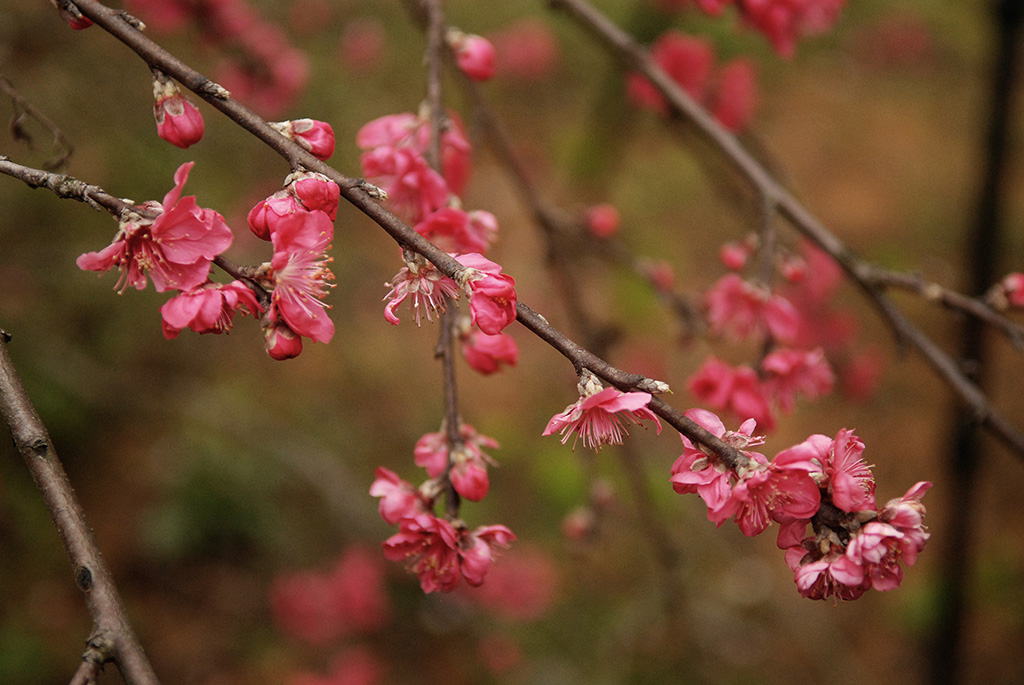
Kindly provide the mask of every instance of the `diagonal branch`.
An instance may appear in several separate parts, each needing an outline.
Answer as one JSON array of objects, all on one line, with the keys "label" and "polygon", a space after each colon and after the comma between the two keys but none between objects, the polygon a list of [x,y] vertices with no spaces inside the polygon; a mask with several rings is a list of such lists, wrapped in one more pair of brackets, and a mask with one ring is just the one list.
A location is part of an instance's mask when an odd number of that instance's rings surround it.
[{"label": "diagonal branch", "polygon": [[699,134],[719,151],[754,188],[768,207],[773,208],[798,231],[825,251],[841,267],[888,323],[901,345],[908,344],[918,349],[937,373],[967,405],[973,417],[1020,457],[1024,457],[1024,435],[994,408],[985,395],[963,372],[953,359],[903,314],[886,296],[877,283],[870,278],[872,267],[831,232],[748,151],[735,136],[723,128],[692,98],[649,58],[645,50],[626,33],[584,0],[547,0],[551,7],[562,10],[589,32],[629,70],[638,71],[650,80],[669,103],[672,113],[693,125]]},{"label": "diagonal branch", "polygon": [[9,336],[0,329],[0,412],[8,426],[15,444],[32,476],[57,529],[72,566],[75,582],[83,594],[96,627],[90,646],[96,640],[109,644],[111,656],[129,685],[157,685],[158,681],[135,634],[110,573],[107,568],[81,506],[75,495],[48,435],[17,374],[8,350]]}]

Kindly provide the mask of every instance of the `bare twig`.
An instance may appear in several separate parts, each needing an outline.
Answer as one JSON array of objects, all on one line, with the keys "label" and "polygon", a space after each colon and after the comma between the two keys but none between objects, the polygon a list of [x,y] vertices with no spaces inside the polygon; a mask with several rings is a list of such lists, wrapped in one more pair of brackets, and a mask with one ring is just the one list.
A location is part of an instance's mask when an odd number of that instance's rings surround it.
[{"label": "bare twig", "polygon": [[8,348],[9,336],[0,330],[0,411],[10,430],[13,440],[43,497],[70,560],[76,585],[82,591],[96,627],[94,635],[101,635],[109,644],[112,656],[129,685],[156,685],[158,681],[127,617],[125,609],[98,547],[83,510],[74,493],[48,435],[15,370]]},{"label": "bare twig", "polygon": [[51,133],[53,137],[52,145],[56,154],[45,162],[44,166],[50,170],[57,169],[65,165],[73,152],[73,146],[60,128],[15,89],[11,81],[5,75],[0,75],[0,90],[4,91],[11,99],[15,114],[11,117],[10,127],[15,138],[25,140],[30,147],[32,146],[31,136],[25,128],[22,120],[26,117],[34,119]]}]

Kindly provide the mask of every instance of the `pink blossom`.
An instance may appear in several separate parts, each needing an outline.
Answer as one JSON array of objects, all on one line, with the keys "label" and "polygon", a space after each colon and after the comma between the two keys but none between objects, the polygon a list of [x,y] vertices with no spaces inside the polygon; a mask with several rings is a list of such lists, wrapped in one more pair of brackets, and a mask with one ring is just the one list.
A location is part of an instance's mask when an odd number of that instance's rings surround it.
[{"label": "pink blossom", "polygon": [[304,171],[291,174],[285,181],[286,187],[297,199],[303,208],[309,211],[319,210],[326,213],[332,222],[336,219],[340,195],[340,187],[325,175],[315,172]]},{"label": "pink blossom", "polygon": [[751,241],[747,240],[742,242],[733,241],[723,244],[719,251],[719,257],[724,266],[733,271],[741,271],[745,267],[748,260],[755,250],[755,246]]},{"label": "pink blossom", "polygon": [[518,361],[519,351],[514,339],[507,334],[489,335],[475,328],[462,338],[462,353],[468,365],[481,374],[488,375],[498,372],[505,366],[515,366]]},{"label": "pink blossom", "polygon": [[790,412],[794,409],[796,396],[799,392],[809,399],[814,399],[831,392],[834,382],[834,376],[821,347],[811,351],[792,349],[777,349],[765,357],[761,364],[761,369],[765,376],[763,387],[767,396],[775,400],[783,411]]},{"label": "pink blossom", "polygon": [[717,75],[718,83],[714,98],[710,108],[716,119],[728,130],[735,132],[745,129],[753,117],[758,97],[756,67],[750,59],[738,58],[723,66]]},{"label": "pink blossom", "polygon": [[764,531],[772,521],[790,521],[796,519],[809,519],[820,508],[820,493],[817,485],[811,475],[816,466],[801,454],[790,451],[783,451],[769,464],[757,464],[748,470],[741,472],[729,495],[729,500],[720,508],[709,512],[709,519],[720,524],[733,515],[741,531],[748,536],[754,536]]},{"label": "pink blossom", "polygon": [[620,216],[618,210],[612,205],[608,203],[602,203],[591,207],[586,210],[585,215],[586,226],[592,235],[600,239],[607,239],[613,235],[618,231],[620,222]]},{"label": "pink blossom", "polygon": [[447,205],[449,196],[449,188],[443,177],[428,166],[420,153],[409,147],[394,147],[382,146],[363,153],[360,159],[364,176],[385,191],[393,211],[412,223],[417,223],[433,212]]},{"label": "pink blossom", "polygon": [[550,420],[542,434],[546,436],[558,432],[562,434],[562,444],[566,443],[571,435],[575,435],[573,450],[578,439],[582,437],[586,446],[596,450],[606,444],[622,444],[623,437],[628,434],[623,419],[640,425],[640,420],[654,420],[660,435],[661,427],[659,419],[647,406],[652,397],[648,392],[624,392],[612,387],[602,389],[599,381],[587,371],[585,379],[580,380],[580,398]]},{"label": "pink blossom", "polygon": [[458,494],[471,501],[480,501],[486,494],[489,488],[487,464],[495,465],[493,460],[482,448],[494,449],[499,447],[498,443],[493,439],[478,433],[472,426],[463,423],[460,427],[461,444],[454,449],[450,449],[445,431],[426,434],[419,439],[414,449],[415,463],[419,466],[424,467],[431,478],[436,478],[442,474],[451,462],[449,477],[453,486]]},{"label": "pink blossom", "polygon": [[455,53],[456,62],[461,70],[470,78],[477,81],[486,81],[493,77],[495,70],[495,47],[485,38],[472,34],[466,34],[450,28],[447,37],[448,43]]},{"label": "pink blossom", "polygon": [[540,619],[550,611],[556,599],[559,582],[557,569],[552,559],[539,551],[518,549],[516,553],[502,559],[502,563],[492,568],[488,574],[486,584],[465,595],[474,602],[487,608],[504,618],[521,621],[534,621]]},{"label": "pink blossom", "polygon": [[333,155],[335,148],[335,137],[331,125],[326,122],[306,118],[272,123],[272,127],[311,154],[321,160],[327,160]]},{"label": "pink blossom", "polygon": [[[675,491],[681,494],[696,493],[703,499],[709,510],[709,514],[722,508],[727,502],[736,476],[735,472],[712,452],[707,452],[695,445],[685,436],[681,436],[684,448],[682,454],[671,467],[671,481]],[[764,437],[752,435],[757,423],[752,419],[745,420],[738,431],[728,431],[718,416],[706,409],[692,408],[685,412],[686,416],[717,437],[738,449],[749,458],[760,463],[768,462],[763,455],[745,450],[764,443]]]},{"label": "pink blossom", "polygon": [[496,335],[516,319],[517,295],[515,289],[515,281],[511,276],[501,273],[502,267],[476,253],[454,255],[455,259],[468,268],[465,273],[465,289],[470,297],[470,310],[472,322],[483,332],[490,335]]},{"label": "pink blossom", "polygon": [[777,53],[784,57],[790,57],[794,54],[797,40],[804,35],[819,34],[829,30],[836,21],[846,0],[806,0],[799,2],[788,0],[763,0],[756,2],[744,2],[739,4],[744,21],[764,34],[772,44]]},{"label": "pink blossom", "polygon": [[727,274],[717,281],[705,295],[705,303],[709,325],[713,333],[726,335],[737,340],[744,340],[755,334],[768,332],[779,342],[786,343],[792,341],[796,334],[800,323],[799,313],[789,301],[780,295],[771,293],[767,288],[745,281],[736,274]]},{"label": "pink blossom", "polygon": [[909,566],[915,563],[917,554],[923,549],[930,535],[923,524],[923,518],[926,512],[921,500],[928,489],[933,485],[929,482],[923,481],[915,484],[901,498],[890,500],[883,508],[879,514],[878,521],[890,524],[904,536],[901,541],[901,553],[903,561]]},{"label": "pink blossom", "polygon": [[[868,584],[849,585],[840,580],[833,571],[836,562],[842,560],[842,556],[829,555],[816,560],[801,564],[794,569],[795,573],[794,579],[801,595],[810,599],[823,599],[832,596],[845,600],[853,600],[861,596],[868,588]],[[802,554],[802,548],[795,548],[797,555]],[[845,574],[839,573],[840,577],[846,578]]]},{"label": "pink blossom", "polygon": [[504,525],[489,525],[479,527],[464,536],[460,543],[460,571],[470,586],[479,586],[483,584],[494,559],[494,548],[499,547],[507,547],[510,542],[515,540],[515,535]]},{"label": "pink blossom", "polygon": [[[430,122],[425,114],[402,113],[381,117],[365,124],[357,134],[356,143],[362,150],[386,149],[379,153],[386,157],[388,149],[407,147],[422,157],[427,152],[430,142]],[[445,128],[441,136],[441,165],[443,177],[452,194],[461,195],[467,182],[471,169],[471,146],[465,133],[463,124],[456,113],[449,111]],[[439,206],[443,206],[445,202],[443,198]]]},{"label": "pink blossom", "polygon": [[497,219],[489,212],[479,210],[468,212],[458,208],[449,206],[438,209],[413,227],[416,231],[449,253],[483,253],[488,249],[496,236],[498,228]]},{"label": "pink blossom", "polygon": [[210,282],[170,299],[160,308],[164,335],[168,339],[175,339],[183,328],[190,328],[197,333],[223,333],[230,329],[236,309],[244,314],[264,311],[251,289],[241,281],[236,280],[226,285]]},{"label": "pink blossom", "polygon": [[821,462],[821,469],[827,479],[827,488],[835,505],[844,511],[851,512],[875,509],[874,493],[876,485],[873,475],[863,459],[864,443],[851,430],[841,429]]},{"label": "pink blossom", "polygon": [[418,256],[414,256],[405,261],[406,265],[385,286],[391,289],[384,299],[389,301],[385,308],[385,319],[394,326],[401,322],[395,313],[396,308],[407,298],[411,298],[415,321],[418,327],[421,322],[421,316],[425,314],[428,321],[432,321],[434,315],[445,311],[447,298],[454,298],[458,296],[459,290],[455,282],[439,271],[433,264]]},{"label": "pink blossom", "polygon": [[769,432],[775,428],[775,418],[757,373],[751,368],[744,366],[734,368],[710,355],[701,366],[688,381],[688,388],[695,397],[717,410],[728,410],[742,419],[753,418],[762,429]]},{"label": "pink blossom", "polygon": [[166,194],[161,206],[154,202],[144,203],[143,208],[159,213],[155,219],[145,219],[133,214],[121,222],[113,243],[99,252],[92,252],[81,255],[76,262],[81,269],[104,272],[117,265],[121,273],[117,286],[122,289],[130,284],[140,291],[147,285],[147,273],[159,293],[172,289],[189,290],[206,283],[212,260],[232,243],[232,234],[220,213],[196,206],[195,196],[179,197],[194,162],[189,162],[180,166],[174,175],[175,187]]},{"label": "pink blossom", "polygon": [[272,297],[272,318],[276,318],[273,313],[277,312],[294,332],[318,342],[329,342],[334,333],[334,324],[327,315],[321,299],[325,296],[333,276],[326,265],[332,260],[325,254],[333,237],[333,224],[323,211],[293,213],[281,218],[271,236],[274,252],[270,267],[274,285]]},{"label": "pink blossom", "polygon": [[397,524],[401,519],[414,517],[419,514],[428,513],[423,497],[413,485],[402,479],[395,473],[383,467],[378,467],[375,472],[375,479],[371,485],[369,492],[371,496],[380,497],[379,510],[382,519],[389,524]]},{"label": "pink blossom", "polygon": [[[650,52],[650,59],[695,100],[703,101],[714,63],[714,53],[710,42],[705,39],[689,37],[673,29],[662,34],[653,45]],[[636,104],[662,112],[667,112],[667,104],[659,91],[645,76],[631,72],[627,77],[627,97]]]},{"label": "pink blossom", "polygon": [[282,321],[270,321],[264,327],[265,345],[265,350],[271,358],[279,361],[297,357],[302,351],[302,338],[291,329]]},{"label": "pink blossom", "polygon": [[560,57],[558,41],[546,23],[534,17],[527,17],[516,21],[497,32],[487,35],[495,49],[497,69],[503,77],[528,81],[537,81],[545,77],[556,67]]},{"label": "pink blossom", "polygon": [[1019,273],[1015,272],[1008,275],[1001,280],[1000,286],[1009,304],[1015,307],[1024,307],[1024,273]]},{"label": "pink blossom", "polygon": [[293,193],[286,189],[277,192],[256,204],[247,215],[247,222],[253,234],[264,240],[269,240],[280,218],[304,210],[301,204]]},{"label": "pink blossom", "polygon": [[204,121],[201,114],[194,104],[183,96],[174,82],[165,77],[156,77],[153,82],[154,92],[154,113],[159,137],[180,148],[187,148],[196,143],[202,138],[204,131]]},{"label": "pink blossom", "polygon": [[834,577],[840,582],[849,586],[859,586],[864,584],[881,591],[891,590],[898,587],[902,579],[903,572],[898,563],[903,535],[892,526],[875,520],[866,524],[849,543],[844,556],[833,563],[831,570]]},{"label": "pink blossom", "polygon": [[428,594],[439,590],[446,592],[453,590],[458,585],[460,577],[459,552],[459,534],[451,523],[427,513],[399,520],[399,532],[387,539],[383,544],[384,557],[392,561],[406,561],[409,570],[417,574],[423,591]]}]

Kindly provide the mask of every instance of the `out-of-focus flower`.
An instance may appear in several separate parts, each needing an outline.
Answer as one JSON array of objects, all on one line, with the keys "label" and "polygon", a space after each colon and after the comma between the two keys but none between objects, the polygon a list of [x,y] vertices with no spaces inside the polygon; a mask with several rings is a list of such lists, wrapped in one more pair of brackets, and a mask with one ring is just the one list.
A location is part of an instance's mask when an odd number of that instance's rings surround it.
[{"label": "out-of-focus flower", "polygon": [[771,334],[775,340],[784,343],[792,341],[796,335],[800,322],[800,315],[791,303],[781,295],[773,293],[766,288],[746,281],[736,274],[729,273],[718,280],[706,293],[704,298],[709,325],[713,333],[726,335],[737,340],[744,340],[754,334],[766,332]]},{"label": "out-of-focus flower", "polygon": [[479,210],[468,212],[456,207],[447,206],[439,209],[426,217],[413,227],[416,231],[449,253],[485,253],[496,236],[498,229],[497,219],[489,212]]},{"label": "out-of-focus flower", "polygon": [[751,60],[739,58],[724,65],[717,74],[717,86],[710,108],[713,115],[726,129],[735,132],[745,129],[753,117],[757,104],[758,96],[756,67]]},{"label": "out-of-focus flower", "polygon": [[[667,75],[692,97],[698,101],[703,101],[714,65],[714,53],[710,42],[705,39],[687,36],[677,31],[671,30],[662,34],[651,48],[650,57]],[[636,104],[662,112],[667,112],[667,104],[661,94],[647,78],[639,74],[631,73],[627,77],[627,96]]]},{"label": "out-of-focus flower", "polygon": [[489,335],[475,328],[471,328],[462,338],[462,351],[467,364],[481,374],[488,375],[498,372],[505,366],[515,366],[518,361],[519,351],[514,339],[503,332],[496,335]]},{"label": "out-of-focus flower", "polygon": [[375,474],[375,479],[371,485],[369,495],[382,498],[379,503],[379,512],[383,520],[390,524],[396,524],[403,518],[413,517],[419,514],[428,512],[422,496],[416,488],[392,471],[383,467],[377,467]]},{"label": "out-of-focus flower", "polygon": [[381,146],[365,152],[360,156],[364,176],[387,194],[387,201],[394,212],[414,225],[427,216],[448,204],[449,188],[444,178],[429,166],[418,151],[410,147],[397,147]]},{"label": "out-of-focus flower", "polygon": [[449,46],[454,50],[456,61],[460,69],[469,77],[474,80],[481,81],[489,80],[495,74],[495,48],[487,39],[477,35],[464,33],[450,27],[446,35],[446,40]]},{"label": "out-of-focus flower", "polygon": [[778,349],[767,355],[760,365],[765,378],[763,386],[767,396],[774,400],[784,412],[790,412],[795,408],[795,396],[799,393],[811,400],[830,393],[834,383],[834,376],[821,348],[814,350]]},{"label": "out-of-focus flower", "polygon": [[546,23],[534,17],[525,17],[487,36],[495,48],[497,69],[501,74],[503,79],[510,78],[526,81],[538,81],[552,72],[560,59],[558,42],[552,31]]},{"label": "out-of-focus flower", "polygon": [[602,203],[588,208],[584,214],[586,226],[592,235],[600,239],[607,239],[613,235],[618,231],[620,223],[620,215],[617,209],[612,205],[608,203]]},{"label": "out-of-focus flower", "polygon": [[753,418],[762,429],[768,432],[774,431],[776,420],[757,372],[746,366],[731,367],[713,356],[709,356],[688,381],[688,388],[695,397],[717,410],[728,410],[743,420]]}]

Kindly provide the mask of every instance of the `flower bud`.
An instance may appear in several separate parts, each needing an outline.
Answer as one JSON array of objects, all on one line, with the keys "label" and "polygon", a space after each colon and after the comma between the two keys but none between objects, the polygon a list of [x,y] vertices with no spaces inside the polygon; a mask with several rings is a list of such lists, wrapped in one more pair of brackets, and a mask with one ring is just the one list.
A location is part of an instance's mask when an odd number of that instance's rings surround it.
[{"label": "flower bud", "polygon": [[204,120],[194,104],[183,96],[175,83],[161,74],[157,74],[154,79],[154,113],[159,137],[180,148],[187,148],[196,143],[202,138],[204,131]]},{"label": "flower bud", "polygon": [[272,322],[265,328],[265,350],[274,360],[284,360],[297,357],[302,352],[302,341],[300,336],[293,331],[285,324],[281,322]]},{"label": "flower bud", "polygon": [[456,60],[459,67],[469,78],[479,81],[489,80],[495,74],[495,50],[491,42],[481,36],[470,34],[465,34],[455,29],[450,29],[447,35],[447,42],[455,52]]},{"label": "flower bud", "polygon": [[335,148],[335,137],[332,127],[328,123],[307,118],[274,123],[270,125],[283,135],[293,141],[319,159],[326,160],[333,155]]}]

